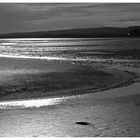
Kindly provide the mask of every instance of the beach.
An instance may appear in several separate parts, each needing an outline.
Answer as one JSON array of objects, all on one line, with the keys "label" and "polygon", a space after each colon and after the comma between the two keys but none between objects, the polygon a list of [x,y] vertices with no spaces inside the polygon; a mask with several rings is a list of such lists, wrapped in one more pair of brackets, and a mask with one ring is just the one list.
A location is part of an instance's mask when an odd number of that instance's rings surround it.
[{"label": "beach", "polygon": [[0,137],[41,137],[93,137],[140,137],[140,25],[140,3],[108,3],[88,2],[84,3],[74,1],[69,3],[65,3],[35,2],[23,2],[18,2],[0,3],[0,94]]},{"label": "beach", "polygon": [[30,59],[8,58],[2,58],[0,59],[1,63],[0,71],[1,81],[1,95],[0,93],[1,100],[28,99],[34,98],[53,97],[59,97],[71,95],[82,94],[87,93],[87,92],[92,90],[93,92],[111,87],[127,81],[134,78],[133,77],[132,75],[128,73],[116,70],[108,69],[104,69],[97,67],[86,66],[75,64],[69,64],[66,62],[53,61],[41,60]]},{"label": "beach", "polygon": [[[139,83],[130,83],[136,78],[133,74],[127,71],[114,68],[97,66],[92,67],[64,62],[41,60],[17,58],[6,58],[0,57],[1,67],[0,66],[1,87],[2,91],[0,105],[1,103],[0,114],[0,136],[31,136],[35,137],[44,136],[75,136],[79,137],[83,136],[87,137],[98,136],[139,136],[140,126],[140,121],[139,119],[140,115],[139,111],[140,107]],[[27,106],[23,103],[21,107],[20,104],[14,105],[15,102],[25,101],[36,100],[40,99],[39,104],[45,99],[47,100],[52,99],[51,102],[57,98],[59,99],[47,105],[47,103],[36,107],[36,101],[33,105]],[[10,105],[9,101],[13,101]],[[46,84],[42,86],[44,82]]]},{"label": "beach", "polygon": [[[140,116],[139,109],[139,105],[140,99],[140,95],[134,95],[126,96],[119,98],[113,98],[104,100],[96,99],[93,94],[92,96],[82,98],[78,98],[74,100],[67,100],[66,102],[59,105],[46,107],[36,108],[4,110],[1,110],[1,115],[0,126],[1,136],[11,137],[12,136],[17,136],[24,137],[22,136],[39,137],[79,137],[117,137],[115,136],[122,137],[132,136],[134,137],[139,136],[140,126],[140,122],[139,118]],[[82,122],[87,123],[87,125],[80,125],[75,123]]]}]

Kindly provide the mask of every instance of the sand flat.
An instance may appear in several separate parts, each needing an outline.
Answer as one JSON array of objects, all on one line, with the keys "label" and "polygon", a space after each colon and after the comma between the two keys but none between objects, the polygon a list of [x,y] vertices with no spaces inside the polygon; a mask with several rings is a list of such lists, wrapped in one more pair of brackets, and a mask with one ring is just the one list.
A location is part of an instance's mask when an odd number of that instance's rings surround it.
[{"label": "sand flat", "polygon": [[0,82],[1,80],[0,88],[1,90],[0,95],[0,99],[1,101],[6,100],[15,100],[37,98],[43,98],[47,97],[49,98],[54,97],[58,97],[74,95],[83,94],[91,91],[94,92],[98,90],[108,88],[114,85],[116,85],[125,82],[133,77],[131,74],[116,70],[98,68],[73,64],[69,64],[65,62],[55,62],[44,60],[27,59],[7,58],[0,58]]},{"label": "sand flat", "polygon": [[[46,106],[31,108],[30,107],[24,108],[15,107],[8,109],[0,109],[0,136],[31,136],[35,137],[44,136],[83,136],[87,137],[98,136],[139,136],[140,126],[140,122],[139,118],[140,116],[139,109],[140,105],[140,100],[139,92],[133,93],[133,89],[137,85],[133,84],[131,88],[127,87],[115,89],[111,89],[107,91],[97,92],[91,87],[84,90],[84,93],[90,93],[81,95],[81,89],[79,94],[76,93],[80,90],[72,90],[68,95],[70,96],[72,91],[77,98],[69,98],[58,104],[53,104],[50,106]],[[32,69],[37,71],[34,73],[42,73],[47,69],[49,64],[50,70],[55,69],[59,70],[59,73],[69,70],[71,71],[76,69],[81,70],[81,66],[62,63],[62,64],[55,62],[55,63],[37,60],[30,60],[18,59],[14,60],[10,58],[1,58],[2,65],[1,70],[3,73],[5,68],[11,72],[11,78],[12,77],[18,76],[12,73],[16,68],[16,70],[25,71],[25,67],[27,72],[20,73],[19,71],[18,75],[29,74],[30,76]],[[105,80],[106,87],[116,85],[125,82],[134,77],[130,74],[122,71],[109,69],[103,69],[98,68],[94,69],[92,74],[94,78],[94,73],[99,74],[104,73],[104,77],[102,74],[101,76],[106,78],[109,80]],[[2,98],[1,102],[9,100],[16,100],[17,93],[13,94],[7,95]],[[60,95],[64,96],[70,89],[66,89],[65,91],[59,90]],[[22,100],[26,100],[26,98],[21,98],[26,96],[26,94],[22,94],[19,99]],[[43,99],[45,96],[43,91],[42,94],[38,92]],[[101,85],[99,83],[98,89],[99,91]],[[85,79],[89,80],[89,77],[84,77]],[[126,94],[129,89],[130,93]],[[88,72],[92,72],[90,68]],[[34,93],[33,97],[38,93]],[[5,82],[7,82],[5,77]],[[58,94],[56,90],[55,93]],[[39,97],[37,95],[36,99]],[[27,71],[30,70],[30,73]],[[124,93],[124,96],[121,95]],[[105,98],[101,98],[104,96]]]},{"label": "sand flat", "polygon": [[[39,108],[35,108],[13,109],[0,110],[0,136],[31,136],[35,137],[44,136],[76,136],[80,137],[113,136],[139,136],[140,126],[140,121],[139,119],[140,115],[139,111],[140,107],[140,98],[139,94],[120,97],[113,97],[107,99],[97,98],[96,94],[86,94],[73,99],[69,99],[62,103],[58,105],[48,106]],[[87,122],[89,125],[80,125],[75,123],[78,122]],[[101,94],[107,94],[106,90],[105,92],[101,92]],[[114,89],[113,93],[117,91],[117,89]],[[123,94],[118,90],[118,94]]]}]

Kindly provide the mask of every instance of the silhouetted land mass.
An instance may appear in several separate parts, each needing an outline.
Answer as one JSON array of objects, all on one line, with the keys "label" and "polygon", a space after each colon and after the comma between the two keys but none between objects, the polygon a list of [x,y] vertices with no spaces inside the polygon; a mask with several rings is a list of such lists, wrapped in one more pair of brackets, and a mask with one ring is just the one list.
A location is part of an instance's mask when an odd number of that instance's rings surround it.
[{"label": "silhouetted land mass", "polygon": [[140,37],[140,27],[139,26],[135,27],[137,26],[133,27],[130,27],[128,33],[129,36],[134,37]]},{"label": "silhouetted land mass", "polygon": [[95,28],[77,29],[58,30],[52,31],[47,31],[29,32],[22,32],[14,33],[0,34],[0,38],[88,38],[105,37],[129,37],[127,36],[134,37],[139,37],[140,35],[140,26],[131,26],[133,27],[121,28],[109,27]]}]

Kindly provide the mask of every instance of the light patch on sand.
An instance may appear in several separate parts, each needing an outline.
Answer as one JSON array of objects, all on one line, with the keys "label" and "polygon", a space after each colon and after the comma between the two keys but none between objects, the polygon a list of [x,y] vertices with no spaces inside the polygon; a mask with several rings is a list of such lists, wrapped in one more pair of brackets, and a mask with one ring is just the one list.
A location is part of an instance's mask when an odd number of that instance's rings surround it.
[{"label": "light patch on sand", "polygon": [[10,109],[14,108],[12,109],[17,108],[15,109],[20,108],[35,108],[44,106],[48,106],[57,105],[63,102],[67,99],[77,98],[74,96],[70,96],[68,97],[55,98],[45,99],[39,99],[23,100],[7,101],[0,102],[0,109]]}]

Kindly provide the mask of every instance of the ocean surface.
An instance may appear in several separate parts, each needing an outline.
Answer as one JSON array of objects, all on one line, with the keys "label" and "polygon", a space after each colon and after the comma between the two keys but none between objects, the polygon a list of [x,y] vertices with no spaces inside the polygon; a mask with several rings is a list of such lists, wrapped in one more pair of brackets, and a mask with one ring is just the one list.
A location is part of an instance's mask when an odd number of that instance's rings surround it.
[{"label": "ocean surface", "polygon": [[25,39],[0,39],[0,56],[11,57],[22,57],[27,58],[25,57],[38,58],[44,59],[59,60],[71,60],[75,61],[79,60],[84,61],[118,61],[139,62],[140,58],[140,38],[27,38],[29,39],[23,38]]}]

